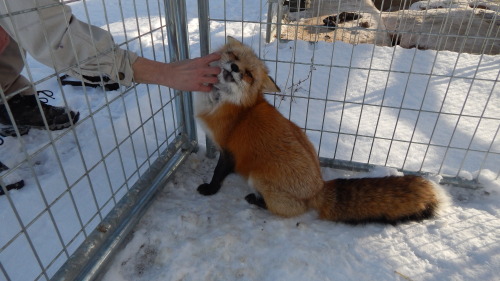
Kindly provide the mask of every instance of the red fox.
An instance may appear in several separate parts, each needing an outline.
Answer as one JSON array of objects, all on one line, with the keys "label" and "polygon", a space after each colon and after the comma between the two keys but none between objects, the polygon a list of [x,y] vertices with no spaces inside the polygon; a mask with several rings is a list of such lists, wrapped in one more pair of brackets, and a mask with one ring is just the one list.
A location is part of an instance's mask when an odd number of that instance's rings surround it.
[{"label": "red fox", "polygon": [[258,193],[245,196],[247,202],[267,209],[274,214],[284,217],[291,217],[300,215],[312,209],[317,211],[321,219],[354,224],[370,222],[377,222],[394,224],[406,221],[417,221],[434,217],[443,198],[438,186],[422,177],[412,176],[353,179],[337,179],[323,182],[318,157],[314,147],[300,128],[280,114],[264,97],[264,92],[280,92],[279,88],[269,76],[265,65],[250,48],[232,37],[228,37],[227,44],[220,49],[221,58],[219,62],[222,71],[218,76],[219,82],[209,94],[198,94],[196,104],[196,114],[207,134],[219,148],[220,154],[211,182],[200,185],[197,190],[204,195],[211,195],[218,192],[225,177],[229,174],[235,172],[241,175]]}]

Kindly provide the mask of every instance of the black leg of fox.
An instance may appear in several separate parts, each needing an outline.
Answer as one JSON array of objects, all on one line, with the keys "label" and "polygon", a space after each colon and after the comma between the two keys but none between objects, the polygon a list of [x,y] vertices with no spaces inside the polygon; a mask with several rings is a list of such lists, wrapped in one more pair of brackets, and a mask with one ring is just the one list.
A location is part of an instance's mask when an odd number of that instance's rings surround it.
[{"label": "black leg of fox", "polygon": [[250,204],[252,204],[264,209],[267,209],[267,206],[263,198],[260,194],[259,194],[252,193],[245,196],[245,200]]},{"label": "black leg of fox", "polygon": [[220,152],[220,154],[217,165],[216,165],[212,179],[210,183],[205,183],[199,186],[197,189],[199,193],[206,196],[215,194],[220,190],[223,180],[230,174],[234,172],[234,159],[232,154],[228,151],[225,150]]}]

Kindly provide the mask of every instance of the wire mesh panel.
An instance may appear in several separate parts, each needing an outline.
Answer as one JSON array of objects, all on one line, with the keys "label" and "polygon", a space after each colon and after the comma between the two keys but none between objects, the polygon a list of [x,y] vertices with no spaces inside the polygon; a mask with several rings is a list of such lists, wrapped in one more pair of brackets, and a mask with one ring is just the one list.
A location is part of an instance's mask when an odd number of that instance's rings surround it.
[{"label": "wire mesh panel", "polygon": [[[323,164],[334,167],[363,170],[379,166],[393,167],[411,173],[429,173],[442,175],[443,182],[473,186],[482,175],[498,179],[500,158],[499,135],[500,117],[499,113],[500,36],[499,1],[371,1],[367,0],[347,1],[322,0],[286,1],[238,1],[229,3],[222,1],[205,1],[218,7],[223,3],[224,9],[209,9],[211,50],[215,50],[224,43],[224,36],[230,35],[251,46],[266,63],[282,92],[267,96],[283,114],[303,128],[315,145]],[[256,14],[262,15],[257,18],[251,18]]]},{"label": "wire mesh panel", "polygon": [[[176,31],[167,32],[166,13],[164,1],[150,0],[132,1],[17,1],[1,0],[0,5],[0,22],[4,41],[13,55],[0,54],[2,86],[0,90],[1,139],[0,158],[2,165],[0,180],[2,195],[0,199],[0,280],[49,280],[85,240],[88,245],[79,251],[87,256],[104,242],[103,238],[117,228],[121,231],[153,193],[162,182],[176,167],[185,152],[195,148],[196,133],[190,132],[183,105],[189,110],[190,95],[154,85],[133,84],[130,70],[133,53],[153,60],[166,62],[187,57],[186,51],[172,48],[177,39],[166,36]],[[29,118],[21,120],[27,113]]]}]

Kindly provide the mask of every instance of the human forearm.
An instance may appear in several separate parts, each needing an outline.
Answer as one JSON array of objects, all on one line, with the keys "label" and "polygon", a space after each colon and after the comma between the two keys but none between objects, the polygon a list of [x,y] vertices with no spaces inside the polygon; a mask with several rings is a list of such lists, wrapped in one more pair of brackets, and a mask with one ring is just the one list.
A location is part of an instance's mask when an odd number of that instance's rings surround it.
[{"label": "human forearm", "polygon": [[200,58],[192,59],[171,63],[163,63],[139,57],[132,66],[134,73],[134,81],[140,83],[153,84],[157,84],[181,90],[190,91],[196,91],[207,92],[211,90],[213,84],[218,82],[216,75],[221,72],[219,67],[213,67],[209,65],[212,61],[220,60],[220,55],[214,53]]},{"label": "human forearm", "polygon": [[142,57],[138,57],[134,64],[132,66],[134,73],[134,81],[138,83],[152,84],[167,85],[168,81],[162,73],[169,72],[167,64],[147,59]]}]

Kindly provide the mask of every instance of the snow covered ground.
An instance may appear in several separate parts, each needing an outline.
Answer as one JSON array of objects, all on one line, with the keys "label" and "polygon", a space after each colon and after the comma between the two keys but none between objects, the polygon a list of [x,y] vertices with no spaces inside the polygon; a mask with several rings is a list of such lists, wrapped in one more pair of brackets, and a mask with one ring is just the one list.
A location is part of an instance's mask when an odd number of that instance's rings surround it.
[{"label": "snow covered ground", "polygon": [[[500,63],[500,56],[485,56],[360,45],[296,42],[263,44],[265,26],[250,23],[213,21],[211,25],[211,41],[214,48],[223,44],[226,35],[231,35],[251,45],[266,62],[283,93],[269,98],[283,114],[307,130],[308,135],[324,157],[427,171],[439,174],[430,178],[437,181],[441,175],[459,175],[467,179],[478,176],[483,188],[478,190],[446,187],[454,202],[439,219],[396,226],[368,225],[355,227],[318,220],[314,213],[291,219],[281,219],[247,204],[243,197],[251,190],[238,176],[230,176],[219,193],[211,197],[200,196],[196,191],[197,185],[209,181],[216,161],[203,158],[203,142],[199,153],[191,156],[166,186],[135,230],[132,238],[109,267],[104,280],[496,280],[500,274],[500,182],[498,178],[500,156],[493,154],[487,157],[481,150],[500,152],[500,139],[496,132],[500,122],[500,90],[497,83]],[[56,148],[49,146],[36,156],[34,167],[22,166],[18,171],[28,184],[24,189],[10,193],[19,216],[27,228],[27,233],[18,235],[21,228],[6,196],[0,197],[0,246],[15,238],[0,251],[0,262],[11,280],[34,280],[41,272],[39,263],[48,268],[48,277],[65,261],[65,254],[58,256],[65,243],[70,255],[84,239],[81,227],[89,234],[137,178],[136,169],[143,171],[165,146],[165,141],[174,131],[170,94],[166,89],[141,85],[136,90],[123,96],[116,92],[103,93],[99,90],[64,87],[64,93],[70,105],[81,112],[82,123],[70,134],[58,139]],[[120,6],[117,1],[106,1],[109,28],[119,43],[160,25],[159,7],[156,1],[147,1],[148,5],[126,0]],[[224,1],[211,0],[211,18],[252,21],[265,19],[266,7],[245,1],[224,8]],[[155,32],[129,44],[130,48],[150,58],[164,59],[162,33]],[[22,142],[14,138],[5,138],[5,144],[0,147],[1,160],[12,166],[23,158]],[[198,56],[199,43],[196,1],[187,0],[191,56]],[[396,175],[395,169],[381,168],[362,174],[324,168],[324,178]],[[51,137],[44,131],[33,130],[22,139],[30,152],[50,143]],[[92,24],[108,28],[100,0],[86,0]],[[36,86],[40,89],[53,89],[56,97],[52,104],[62,104],[61,92],[54,79]],[[30,59],[31,70],[36,80],[43,77],[51,70]],[[80,1],[71,5],[79,19],[88,16]],[[66,185],[76,183],[71,194],[65,192]],[[148,120],[163,104],[167,107]],[[100,109],[110,100],[109,111]],[[28,237],[39,256],[32,253]],[[87,177],[83,176],[89,167],[94,167]],[[0,280],[9,280],[0,270]],[[122,143],[119,150],[113,150],[117,142]],[[104,163],[98,161],[110,152]],[[354,140],[355,133],[365,136]],[[61,132],[50,135],[56,139]],[[50,213],[44,207],[51,204]]]},{"label": "snow covered ground", "polygon": [[[219,193],[208,198],[197,194],[196,189],[199,184],[210,180],[216,161],[205,159],[201,152],[192,156],[162,192],[134,231],[132,239],[117,256],[105,276],[104,280],[112,281],[125,280],[497,280],[500,273],[500,232],[499,183],[492,183],[486,188],[479,190],[448,188],[454,203],[439,219],[396,226],[374,225],[354,226],[318,220],[313,212],[296,218],[283,219],[248,204],[243,198],[251,191],[244,181],[236,175],[228,177]],[[325,178],[395,175],[394,170],[382,168],[370,173],[360,174],[324,169]]]}]

